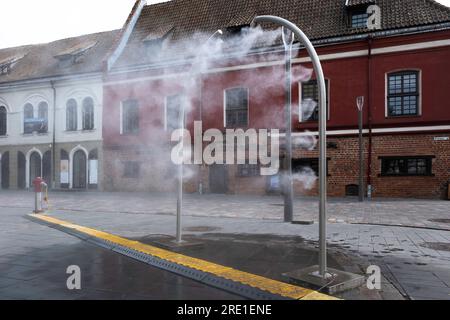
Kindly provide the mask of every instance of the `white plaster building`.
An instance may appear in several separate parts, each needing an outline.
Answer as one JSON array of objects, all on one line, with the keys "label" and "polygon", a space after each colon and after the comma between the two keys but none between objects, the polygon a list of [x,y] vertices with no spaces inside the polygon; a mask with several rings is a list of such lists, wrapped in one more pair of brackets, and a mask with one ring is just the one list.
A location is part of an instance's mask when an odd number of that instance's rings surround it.
[{"label": "white plaster building", "polygon": [[21,47],[0,50],[0,184],[3,189],[24,189],[30,187],[34,178],[41,175],[53,188],[84,189],[101,189],[102,163],[103,62],[113,44],[118,32],[112,31],[56,41],[48,44]]}]

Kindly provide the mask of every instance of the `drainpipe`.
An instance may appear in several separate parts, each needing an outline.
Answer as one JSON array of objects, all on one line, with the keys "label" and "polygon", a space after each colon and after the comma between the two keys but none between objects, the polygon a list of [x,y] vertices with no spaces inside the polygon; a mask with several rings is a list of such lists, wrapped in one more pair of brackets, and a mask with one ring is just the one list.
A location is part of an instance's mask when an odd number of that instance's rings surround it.
[{"label": "drainpipe", "polygon": [[373,133],[372,126],[372,68],[372,54],[373,36],[370,34],[367,39],[368,41],[368,54],[367,75],[367,79],[368,113],[368,126],[369,132],[368,155],[368,161],[367,180],[368,188],[367,186],[368,194],[368,198],[370,199],[372,195],[372,183],[371,179],[372,173],[372,131]]},{"label": "drainpipe", "polygon": [[53,92],[53,113],[52,144],[52,180],[51,185],[54,190],[56,187],[56,104],[57,106],[56,99],[56,89],[53,81],[50,81]]}]

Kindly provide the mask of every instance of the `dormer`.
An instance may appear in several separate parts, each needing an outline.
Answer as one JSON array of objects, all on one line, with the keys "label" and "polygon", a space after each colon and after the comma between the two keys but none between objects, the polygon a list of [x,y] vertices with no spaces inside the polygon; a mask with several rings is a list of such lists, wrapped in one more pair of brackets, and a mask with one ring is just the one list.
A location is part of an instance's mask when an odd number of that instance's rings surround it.
[{"label": "dormer", "polygon": [[369,16],[368,11],[368,7],[371,5],[376,4],[376,0],[347,0],[345,5],[346,7],[348,23],[349,28],[356,29],[368,29],[368,20]]},{"label": "dormer", "polygon": [[0,61],[0,76],[2,75],[6,75],[10,74],[11,71],[18,62],[19,61],[25,56],[23,55],[15,55],[17,56],[12,56],[7,58]]},{"label": "dormer", "polygon": [[76,45],[65,50],[61,52],[54,56],[57,60],[58,59],[61,67],[68,67],[75,64],[82,63],[87,52],[98,43],[95,41],[89,41],[91,42],[86,42]]},{"label": "dormer", "polygon": [[154,57],[158,56],[162,48],[164,41],[173,33],[174,29],[174,25],[164,25],[166,26],[161,26],[157,28],[157,29],[153,31],[142,40],[146,49],[147,55],[150,57]]}]

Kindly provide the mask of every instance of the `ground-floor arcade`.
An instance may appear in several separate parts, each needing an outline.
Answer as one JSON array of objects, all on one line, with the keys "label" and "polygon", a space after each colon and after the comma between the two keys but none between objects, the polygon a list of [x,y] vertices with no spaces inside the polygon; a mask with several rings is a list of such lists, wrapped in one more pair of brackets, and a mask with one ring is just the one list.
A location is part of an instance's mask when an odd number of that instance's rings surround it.
[{"label": "ground-floor arcade", "polygon": [[54,153],[50,144],[38,145],[0,146],[0,154],[1,174],[0,179],[2,189],[28,189],[32,187],[32,183],[35,178],[40,176],[46,181],[51,188],[60,189],[76,189],[80,190],[91,189],[101,189],[101,182],[102,170],[101,166],[103,153],[102,150],[101,142],[84,142],[82,143],[65,143],[57,144]]}]

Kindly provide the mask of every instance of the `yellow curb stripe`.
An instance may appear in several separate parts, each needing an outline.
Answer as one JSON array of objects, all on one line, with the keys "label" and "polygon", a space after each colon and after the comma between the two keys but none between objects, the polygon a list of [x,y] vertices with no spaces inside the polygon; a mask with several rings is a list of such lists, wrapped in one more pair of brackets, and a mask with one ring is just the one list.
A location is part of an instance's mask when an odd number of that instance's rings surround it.
[{"label": "yellow curb stripe", "polygon": [[84,234],[117,244],[151,256],[193,269],[218,276],[239,283],[284,297],[299,300],[338,300],[340,299],[320,293],[316,291],[278,281],[213,263],[204,260],[191,257],[131,240],[91,228],[81,226],[52,217],[39,214],[30,214],[31,217],[53,224],[75,230]]}]

